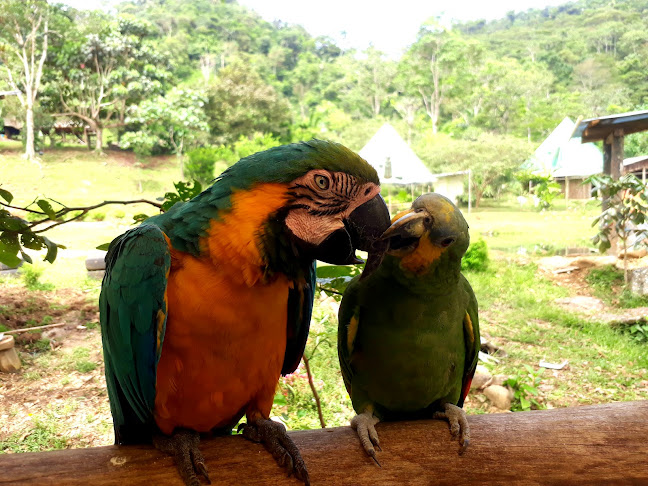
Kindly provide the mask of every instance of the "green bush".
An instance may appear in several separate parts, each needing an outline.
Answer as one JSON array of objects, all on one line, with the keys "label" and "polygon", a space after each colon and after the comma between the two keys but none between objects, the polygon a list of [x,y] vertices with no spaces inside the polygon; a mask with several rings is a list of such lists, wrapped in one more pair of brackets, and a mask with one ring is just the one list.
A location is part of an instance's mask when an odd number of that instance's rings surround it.
[{"label": "green bush", "polygon": [[53,290],[54,286],[50,283],[44,283],[39,280],[44,270],[42,267],[31,265],[24,265],[20,267],[19,274],[20,272],[21,276],[24,284],[27,289],[32,290],[45,290],[43,291]]},{"label": "green bush", "polygon": [[188,159],[185,163],[184,169],[186,178],[190,180],[196,180],[204,184],[209,183],[214,177],[214,168],[216,160],[220,159],[219,148],[215,147],[204,147],[187,151],[187,157]]},{"label": "green bush", "polygon": [[462,260],[462,270],[483,271],[487,269],[489,261],[488,248],[485,240],[480,238],[477,242],[471,244],[468,249]]},{"label": "green bush", "polygon": [[91,213],[91,218],[95,221],[104,221],[106,216],[107,215],[103,212],[98,212],[96,211]]}]

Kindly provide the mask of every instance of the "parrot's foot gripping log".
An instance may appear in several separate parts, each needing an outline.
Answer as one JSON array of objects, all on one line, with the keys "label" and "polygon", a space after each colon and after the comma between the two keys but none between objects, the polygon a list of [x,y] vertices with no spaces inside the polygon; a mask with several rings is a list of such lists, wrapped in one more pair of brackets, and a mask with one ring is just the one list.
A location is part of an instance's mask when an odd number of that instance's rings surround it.
[{"label": "parrot's foot gripping log", "polygon": [[306,486],[310,486],[310,479],[305,464],[297,447],[287,433],[284,425],[280,423],[267,419],[259,419],[239,425],[239,430],[245,438],[254,442],[263,443],[265,447],[272,455],[280,466],[285,467],[288,471],[290,475],[294,473],[295,477],[304,482]]},{"label": "parrot's foot gripping log", "polygon": [[198,432],[180,429],[171,436],[158,435],[153,438],[154,446],[159,450],[173,456],[175,460],[178,470],[184,482],[188,486],[200,486],[201,482],[198,476],[203,476],[209,485],[211,482],[205,464],[204,459],[198,447],[200,439]]},{"label": "parrot's foot gripping log", "polygon": [[466,415],[463,409],[453,404],[445,403],[443,412],[435,412],[433,416],[434,419],[443,419],[449,421],[450,430],[452,437],[459,439],[460,446],[459,454],[465,452],[469,445],[470,439],[470,431]]},{"label": "parrot's foot gripping log", "polygon": [[351,422],[351,426],[357,433],[360,439],[361,444],[368,455],[375,461],[378,466],[381,466],[376,456],[376,449],[381,450],[379,438],[374,426],[380,421],[371,411],[366,411],[361,414],[355,416]]}]

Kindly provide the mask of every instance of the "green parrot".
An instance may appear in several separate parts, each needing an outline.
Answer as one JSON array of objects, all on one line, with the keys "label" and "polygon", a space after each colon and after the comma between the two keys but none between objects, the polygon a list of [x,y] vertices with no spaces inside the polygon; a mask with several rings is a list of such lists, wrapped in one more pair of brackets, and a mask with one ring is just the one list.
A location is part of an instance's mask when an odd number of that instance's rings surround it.
[{"label": "green parrot", "polygon": [[273,148],[242,159],[222,174],[206,191],[114,239],[109,248],[99,304],[107,385],[117,444],[152,442],[159,449],[173,455],[184,483],[198,486],[201,476],[210,481],[204,459],[198,448],[200,434],[228,433],[244,414],[248,420],[241,427],[244,438],[263,443],[279,463],[304,482],[309,482],[306,466],[284,426],[269,419],[278,379],[298,367],[307,339],[315,289],[315,259],[337,264],[357,263],[355,249],[368,250],[389,226],[389,212],[381,197],[377,173],[367,162],[341,144],[316,140]]},{"label": "green parrot", "polygon": [[416,199],[410,209],[394,216],[391,227],[381,236],[386,252],[382,261],[370,275],[362,275],[351,282],[344,293],[339,311],[338,352],[343,378],[356,414],[351,423],[365,450],[377,463],[376,448],[380,450],[379,439],[374,426],[380,421],[425,418],[442,418],[448,420],[453,438],[458,436],[462,453],[469,444],[470,433],[465,413],[462,407],[476,369],[480,344],[477,300],[469,283],[460,271],[462,258],[469,245],[468,224],[458,209],[448,198],[431,192]]}]

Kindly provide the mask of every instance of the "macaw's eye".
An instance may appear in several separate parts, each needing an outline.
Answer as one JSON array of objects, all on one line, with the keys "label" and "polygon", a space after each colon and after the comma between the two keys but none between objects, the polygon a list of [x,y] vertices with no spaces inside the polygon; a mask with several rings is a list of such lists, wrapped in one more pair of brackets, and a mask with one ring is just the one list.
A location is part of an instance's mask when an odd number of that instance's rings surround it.
[{"label": "macaw's eye", "polygon": [[325,190],[329,188],[329,179],[324,176],[320,175],[316,175],[314,179],[314,180],[316,184],[320,189]]}]

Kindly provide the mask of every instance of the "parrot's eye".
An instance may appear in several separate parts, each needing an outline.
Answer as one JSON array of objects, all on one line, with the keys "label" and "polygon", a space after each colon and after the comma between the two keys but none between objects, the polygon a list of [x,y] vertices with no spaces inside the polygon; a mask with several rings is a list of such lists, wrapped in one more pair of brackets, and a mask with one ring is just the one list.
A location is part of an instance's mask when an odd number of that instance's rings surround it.
[{"label": "parrot's eye", "polygon": [[314,179],[314,180],[316,184],[320,189],[325,190],[329,188],[329,180],[327,177],[320,175],[316,175]]},{"label": "parrot's eye", "polygon": [[441,242],[441,244],[444,248],[450,246],[455,240],[455,238],[450,237],[445,239]]}]

